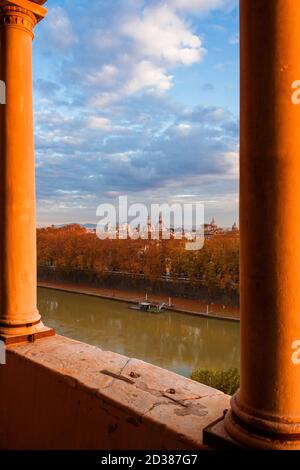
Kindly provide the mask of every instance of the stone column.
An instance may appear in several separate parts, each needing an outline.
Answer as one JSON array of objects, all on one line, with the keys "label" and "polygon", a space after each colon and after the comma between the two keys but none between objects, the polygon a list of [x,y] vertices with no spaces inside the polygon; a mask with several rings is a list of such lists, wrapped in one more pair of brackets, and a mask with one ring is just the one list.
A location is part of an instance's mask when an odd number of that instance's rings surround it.
[{"label": "stone column", "polygon": [[223,447],[240,446],[259,449],[300,449],[300,106],[296,104],[300,93],[295,91],[296,81],[300,79],[300,0],[240,0],[241,95],[240,176],[240,274],[241,344],[241,388],[231,401],[231,407],[224,420],[213,424],[204,431],[204,440],[209,444]]},{"label": "stone column", "polygon": [[36,226],[35,193],[34,143],[33,130],[32,87],[32,48],[33,30],[38,21],[45,16],[47,10],[40,5],[45,1],[16,0],[12,1],[0,0],[0,79],[6,83],[6,104],[0,106],[0,268],[0,338],[7,342],[20,341],[27,337],[31,339],[35,337],[54,333],[43,326],[37,307],[36,292]]},{"label": "stone column", "polygon": [[300,449],[300,356],[298,352],[300,344],[300,107],[292,103],[292,83],[300,78],[300,0],[240,0],[241,36],[241,116],[240,171],[241,297],[241,389],[232,399],[232,408],[225,420],[225,428],[234,439],[249,447],[277,449]]}]

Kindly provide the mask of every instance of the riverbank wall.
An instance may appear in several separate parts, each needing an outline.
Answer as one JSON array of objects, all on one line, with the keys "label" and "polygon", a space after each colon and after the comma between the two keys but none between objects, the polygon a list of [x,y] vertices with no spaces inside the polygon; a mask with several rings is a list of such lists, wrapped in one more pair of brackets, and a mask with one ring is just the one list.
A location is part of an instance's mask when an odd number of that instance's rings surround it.
[{"label": "riverbank wall", "polygon": [[65,283],[74,285],[79,284],[83,284],[102,289],[116,289],[123,291],[138,293],[143,296],[146,293],[173,297],[190,300],[196,300],[208,304],[218,304],[226,307],[239,308],[239,294],[237,289],[230,286],[223,288],[216,286],[209,288],[202,283],[197,281],[194,282],[184,279],[165,278],[157,280],[149,280],[142,276],[128,273],[116,273],[112,272],[103,274],[90,270],[75,270],[61,269],[50,267],[38,266],[38,280],[41,282]]},{"label": "riverbank wall", "polygon": [[[143,299],[141,297],[138,292],[130,292],[117,290],[96,288],[86,285],[78,284],[56,283],[48,281],[38,281],[38,287],[76,294],[92,296],[98,297],[102,299],[125,302],[131,304],[135,304]],[[227,309],[218,304],[209,305],[193,300],[180,299],[176,298],[172,298],[172,304],[166,308],[170,311],[213,319],[232,321],[240,321],[239,311],[236,309]],[[167,305],[169,299],[153,294],[147,297],[149,301],[158,304],[166,303]]]}]

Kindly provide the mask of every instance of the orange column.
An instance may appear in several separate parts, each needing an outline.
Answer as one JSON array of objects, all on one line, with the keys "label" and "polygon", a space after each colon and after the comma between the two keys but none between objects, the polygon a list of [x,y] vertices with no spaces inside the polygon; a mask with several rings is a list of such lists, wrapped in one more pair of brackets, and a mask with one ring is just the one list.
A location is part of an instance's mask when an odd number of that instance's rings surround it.
[{"label": "orange column", "polygon": [[0,79],[6,83],[6,104],[0,106],[0,268],[0,336],[8,342],[37,334],[44,335],[51,331],[43,326],[37,307],[36,294],[36,230],[34,149],[32,95],[32,49],[33,29],[39,19],[45,15],[46,10],[35,2],[26,0],[0,1]]},{"label": "orange column", "polygon": [[241,389],[232,399],[232,408],[225,420],[225,429],[237,441],[249,447],[277,449],[300,449],[300,206],[300,107],[292,103],[292,83],[300,78],[300,0],[240,0],[241,38],[241,78],[240,219],[241,253]]}]

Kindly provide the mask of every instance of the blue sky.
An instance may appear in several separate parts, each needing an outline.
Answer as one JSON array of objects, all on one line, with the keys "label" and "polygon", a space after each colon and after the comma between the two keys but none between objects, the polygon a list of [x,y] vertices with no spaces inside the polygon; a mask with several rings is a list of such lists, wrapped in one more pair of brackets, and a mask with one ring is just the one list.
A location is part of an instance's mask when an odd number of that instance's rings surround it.
[{"label": "blue sky", "polygon": [[220,225],[228,226],[238,219],[238,23],[237,0],[50,0],[46,3],[49,10],[47,18],[37,26],[34,44],[34,79],[36,166],[37,176],[38,224],[82,222],[97,222],[96,209],[101,202],[115,202],[117,196],[126,194],[131,202],[183,202],[204,201],[207,221],[214,216]]}]

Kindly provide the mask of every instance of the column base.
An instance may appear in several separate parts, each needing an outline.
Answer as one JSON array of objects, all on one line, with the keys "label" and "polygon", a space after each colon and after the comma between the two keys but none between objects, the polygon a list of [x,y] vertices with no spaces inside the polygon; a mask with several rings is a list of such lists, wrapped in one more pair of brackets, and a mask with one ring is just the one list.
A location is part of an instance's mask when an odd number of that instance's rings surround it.
[{"label": "column base", "polygon": [[225,416],[223,416],[218,419],[207,426],[203,431],[203,443],[211,448],[215,450],[247,450],[247,448],[243,446],[232,438],[228,433],[224,425]]},{"label": "column base", "polygon": [[42,322],[40,322],[36,325],[32,326],[26,326],[22,328],[18,328],[14,333],[14,328],[9,328],[1,329],[0,336],[0,341],[3,341],[7,345],[9,345],[24,342],[33,342],[37,339],[39,339],[55,335],[55,330],[51,328],[44,326]]},{"label": "column base", "polygon": [[300,450],[300,434],[272,434],[266,431],[255,429],[250,427],[248,429],[230,409],[226,414],[205,428],[203,432],[203,443],[217,450],[235,449],[238,450]]}]

